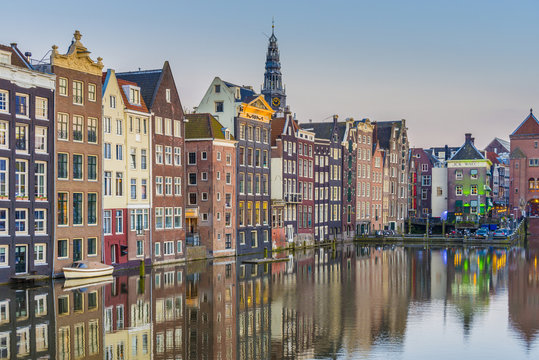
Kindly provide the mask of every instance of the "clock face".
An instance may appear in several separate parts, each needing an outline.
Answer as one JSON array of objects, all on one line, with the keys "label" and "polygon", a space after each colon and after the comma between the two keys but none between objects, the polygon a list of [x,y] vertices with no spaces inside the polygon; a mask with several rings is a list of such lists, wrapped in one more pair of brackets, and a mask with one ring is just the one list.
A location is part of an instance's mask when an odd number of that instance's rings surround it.
[{"label": "clock face", "polygon": [[280,99],[276,97],[275,96],[272,100],[272,105],[275,106],[279,106],[280,104]]}]

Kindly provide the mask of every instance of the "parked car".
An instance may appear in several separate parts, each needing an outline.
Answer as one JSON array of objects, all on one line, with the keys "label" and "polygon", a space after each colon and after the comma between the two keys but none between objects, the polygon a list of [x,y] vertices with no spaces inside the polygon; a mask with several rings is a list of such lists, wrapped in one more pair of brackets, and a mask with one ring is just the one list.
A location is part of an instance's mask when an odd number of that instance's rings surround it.
[{"label": "parked car", "polygon": [[496,230],[493,235],[494,238],[501,238],[506,237],[510,235],[510,230],[505,228],[501,228]]},{"label": "parked car", "polygon": [[479,228],[475,233],[475,237],[480,238],[488,238],[489,234],[489,231],[485,228]]}]

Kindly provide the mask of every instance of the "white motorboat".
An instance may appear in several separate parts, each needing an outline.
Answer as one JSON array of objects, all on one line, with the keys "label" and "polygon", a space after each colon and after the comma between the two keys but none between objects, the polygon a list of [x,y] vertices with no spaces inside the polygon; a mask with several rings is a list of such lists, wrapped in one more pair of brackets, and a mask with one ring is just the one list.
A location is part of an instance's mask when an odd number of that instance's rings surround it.
[{"label": "white motorboat", "polygon": [[111,275],[113,271],[113,266],[112,266],[97,262],[77,261],[72,264],[71,266],[62,268],[64,275],[65,279],[90,278]]}]

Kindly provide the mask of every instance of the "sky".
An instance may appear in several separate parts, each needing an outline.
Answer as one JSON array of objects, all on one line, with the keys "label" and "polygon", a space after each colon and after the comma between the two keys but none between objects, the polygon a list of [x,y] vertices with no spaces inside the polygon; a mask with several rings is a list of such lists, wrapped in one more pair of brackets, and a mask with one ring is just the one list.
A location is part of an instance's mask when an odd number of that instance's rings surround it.
[{"label": "sky", "polygon": [[197,106],[214,77],[242,85],[252,85],[258,92],[263,81],[267,37],[271,32],[271,23],[274,16],[288,105],[299,121],[329,121],[334,113],[341,119],[350,117],[375,121],[406,119],[410,143],[412,147],[459,146],[464,142],[464,133],[471,132],[478,147],[483,148],[496,136],[509,140],[509,135],[535,107],[539,114],[539,26],[537,20],[539,1],[460,0],[356,1],[282,0],[266,1],[200,0],[108,1],[96,0],[88,2],[50,0],[46,3],[31,0],[25,2],[26,11],[21,12],[21,4],[13,1],[2,4],[2,27],[0,44],[17,42],[22,51],[31,51],[34,59],[42,59],[55,43],[62,53],[66,51],[76,28],[83,34],[82,41],[94,59],[101,55],[105,67],[123,71],[161,68],[165,60],[170,61],[183,106],[191,110]]}]

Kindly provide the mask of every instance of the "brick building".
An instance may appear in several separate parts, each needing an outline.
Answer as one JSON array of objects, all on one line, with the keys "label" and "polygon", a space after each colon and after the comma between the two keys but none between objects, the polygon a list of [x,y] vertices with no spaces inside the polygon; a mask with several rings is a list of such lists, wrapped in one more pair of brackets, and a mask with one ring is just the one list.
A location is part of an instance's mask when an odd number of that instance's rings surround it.
[{"label": "brick building", "polygon": [[101,167],[102,151],[102,130],[101,126],[102,106],[102,59],[97,57],[97,63],[90,58],[90,53],[80,40],[82,36],[79,31],[75,31],[73,40],[65,54],[60,54],[57,46],[53,46],[49,65],[40,66],[44,70],[48,70],[56,74],[56,125],[55,140],[56,162],[56,237],[54,273],[60,276],[63,267],[79,260],[102,261],[102,171]]},{"label": "brick building", "polygon": [[185,138],[187,161],[186,169],[187,175],[186,194],[189,200],[186,211],[195,215],[186,219],[188,237],[197,236],[200,240],[200,244],[206,248],[206,257],[231,256],[235,255],[236,249],[236,169],[236,142],[229,129],[225,128],[210,114],[187,114],[185,129]]},{"label": "brick building", "polygon": [[509,208],[512,215],[517,218],[528,215],[539,215],[539,157],[538,153],[539,143],[539,122],[530,109],[530,113],[510,136],[510,185]]}]

